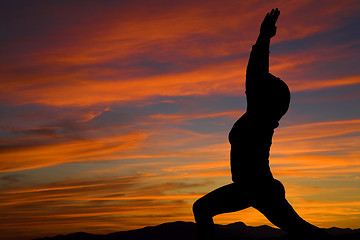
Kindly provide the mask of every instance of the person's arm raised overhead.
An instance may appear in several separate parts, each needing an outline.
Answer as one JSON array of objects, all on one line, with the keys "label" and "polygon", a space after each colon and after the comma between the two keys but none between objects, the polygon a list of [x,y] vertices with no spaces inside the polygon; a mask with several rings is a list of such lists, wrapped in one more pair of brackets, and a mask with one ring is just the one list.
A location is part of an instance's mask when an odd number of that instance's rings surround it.
[{"label": "person's arm raised overhead", "polygon": [[269,52],[270,40],[276,33],[276,28],[275,24],[281,12],[276,8],[271,10],[271,12],[267,13],[261,25],[260,29],[260,33],[255,44],[252,49],[249,60],[246,73],[246,88],[250,87],[251,89],[254,84],[254,88],[263,81],[265,80],[266,76],[269,72]]}]

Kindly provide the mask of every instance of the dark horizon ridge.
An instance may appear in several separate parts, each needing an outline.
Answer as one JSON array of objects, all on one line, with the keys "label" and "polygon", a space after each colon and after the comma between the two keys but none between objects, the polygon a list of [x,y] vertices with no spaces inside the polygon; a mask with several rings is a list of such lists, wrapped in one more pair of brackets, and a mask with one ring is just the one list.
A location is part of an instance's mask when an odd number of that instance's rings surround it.
[{"label": "dark horizon ridge", "polygon": [[[173,222],[167,222],[152,226],[147,226],[142,228],[105,234],[94,234],[83,232],[79,232],[63,235],[59,235],[52,237],[45,237],[33,239],[34,240],[121,240],[130,240],[150,239],[163,240],[167,239],[178,240],[182,239],[191,240],[196,240],[196,228],[194,222],[178,221]],[[249,226],[241,221],[224,225],[219,224],[215,224],[216,231],[219,239],[246,240],[254,239],[279,240],[290,240],[294,238],[288,236],[283,230],[266,225],[254,226]],[[351,240],[360,239],[360,228],[358,229],[332,227],[330,228],[321,228],[323,229],[332,236],[331,239]]]}]

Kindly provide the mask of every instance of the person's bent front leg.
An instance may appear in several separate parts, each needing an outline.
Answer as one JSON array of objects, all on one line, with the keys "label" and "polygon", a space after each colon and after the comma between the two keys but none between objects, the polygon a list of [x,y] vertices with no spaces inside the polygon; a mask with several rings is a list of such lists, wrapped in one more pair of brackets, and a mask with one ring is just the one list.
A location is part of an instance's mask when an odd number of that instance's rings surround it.
[{"label": "person's bent front leg", "polygon": [[193,205],[193,209],[194,217],[196,222],[197,230],[197,235],[199,240],[210,240],[215,239],[215,231],[214,226],[213,217],[219,214],[241,210],[250,206],[249,200],[247,200],[248,197],[245,190],[244,192],[239,185],[233,183],[219,188],[207,194],[196,201]]}]

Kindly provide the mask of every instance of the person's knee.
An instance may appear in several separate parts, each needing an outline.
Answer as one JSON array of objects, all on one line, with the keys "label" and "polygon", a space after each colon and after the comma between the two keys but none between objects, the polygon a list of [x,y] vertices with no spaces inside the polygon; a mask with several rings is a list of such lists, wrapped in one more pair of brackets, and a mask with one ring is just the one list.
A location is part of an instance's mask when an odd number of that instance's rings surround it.
[{"label": "person's knee", "polygon": [[193,205],[193,210],[194,216],[199,216],[208,215],[209,211],[209,209],[207,209],[206,205],[202,198],[201,198],[197,200],[196,200]]},{"label": "person's knee", "polygon": [[199,199],[195,201],[193,205],[193,208],[192,208],[194,216],[199,215],[201,211],[201,203],[200,199]]},{"label": "person's knee", "polygon": [[275,179],[274,184],[274,192],[277,192],[278,195],[285,198],[285,188],[283,184],[278,180]]}]

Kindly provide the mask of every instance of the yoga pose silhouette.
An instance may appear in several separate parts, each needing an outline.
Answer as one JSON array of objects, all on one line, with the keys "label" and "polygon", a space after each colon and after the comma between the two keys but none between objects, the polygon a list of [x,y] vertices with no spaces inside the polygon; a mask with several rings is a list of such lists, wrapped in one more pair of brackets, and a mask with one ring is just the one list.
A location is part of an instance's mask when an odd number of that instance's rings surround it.
[{"label": "yoga pose silhouette", "polygon": [[255,44],[252,48],[246,72],[246,88],[247,110],[234,124],[229,134],[229,141],[231,145],[230,157],[231,161],[231,170],[233,183],[221,187],[207,194],[196,201],[193,206],[193,211],[197,227],[197,235],[199,240],[215,239],[213,216],[218,214],[237,211],[250,207],[253,207],[262,213],[272,223],[290,234],[297,236],[321,236],[325,234],[321,229],[303,220],[295,211],[285,198],[285,190],[281,182],[273,178],[269,165],[269,153],[275,128],[279,126],[279,121],[289,108],[290,98],[290,92],[288,86],[280,79],[269,73],[269,51],[270,39],[277,33],[275,24],[281,12],[276,8],[267,13],[260,27],[260,33]]}]

